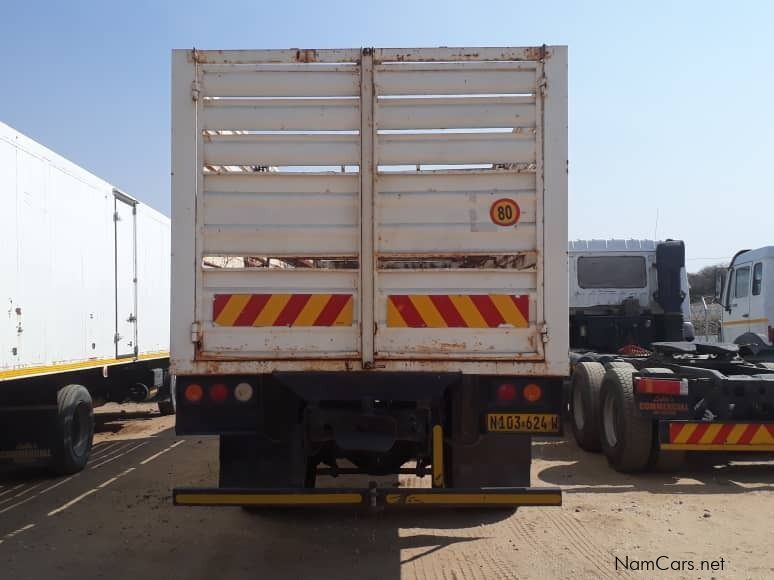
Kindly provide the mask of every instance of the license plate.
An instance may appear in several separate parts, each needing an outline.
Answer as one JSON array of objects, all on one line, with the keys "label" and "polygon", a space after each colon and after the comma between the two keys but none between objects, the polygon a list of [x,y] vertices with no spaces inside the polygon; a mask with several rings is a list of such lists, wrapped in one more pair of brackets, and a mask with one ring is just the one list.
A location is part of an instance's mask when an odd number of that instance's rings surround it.
[{"label": "license plate", "polygon": [[530,433],[556,433],[560,432],[559,414],[510,413],[488,413],[486,419],[487,432],[507,432]]}]

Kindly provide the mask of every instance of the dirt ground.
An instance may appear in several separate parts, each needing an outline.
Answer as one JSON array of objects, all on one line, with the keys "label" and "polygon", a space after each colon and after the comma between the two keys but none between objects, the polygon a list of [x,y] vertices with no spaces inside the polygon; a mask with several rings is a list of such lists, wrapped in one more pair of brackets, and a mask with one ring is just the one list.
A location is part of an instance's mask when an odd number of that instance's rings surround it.
[{"label": "dirt ground", "polygon": [[561,487],[566,491],[562,508],[523,508],[515,513],[464,510],[370,514],[342,511],[296,511],[255,515],[236,508],[176,508],[171,505],[171,488],[176,485],[210,485],[217,475],[217,447],[214,438],[174,437],[172,417],[160,417],[150,405],[101,409],[95,448],[88,469],[75,476],[54,479],[35,467],[0,470],[0,579],[104,579],[119,580],[186,579],[199,580],[328,578],[335,579],[471,579],[702,578],[765,579],[774,577],[774,557],[771,546],[774,499],[774,463],[763,458],[694,457],[678,475],[623,476],[610,470],[603,457],[580,452],[570,439],[536,441],[533,483]]}]

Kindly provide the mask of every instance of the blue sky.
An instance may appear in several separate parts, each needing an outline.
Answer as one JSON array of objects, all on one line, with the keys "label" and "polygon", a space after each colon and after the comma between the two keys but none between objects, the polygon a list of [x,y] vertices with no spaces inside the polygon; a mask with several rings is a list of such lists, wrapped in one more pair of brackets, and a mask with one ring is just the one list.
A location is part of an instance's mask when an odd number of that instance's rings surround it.
[{"label": "blue sky", "polygon": [[0,78],[0,119],[162,211],[169,213],[170,48],[343,48],[365,46],[505,46],[568,44],[570,52],[570,238],[669,237],[686,239],[690,271],[730,256],[739,248],[774,244],[774,9],[770,2],[577,2],[533,1],[356,2],[160,1],[3,0],[0,15],[0,46],[3,68]]}]

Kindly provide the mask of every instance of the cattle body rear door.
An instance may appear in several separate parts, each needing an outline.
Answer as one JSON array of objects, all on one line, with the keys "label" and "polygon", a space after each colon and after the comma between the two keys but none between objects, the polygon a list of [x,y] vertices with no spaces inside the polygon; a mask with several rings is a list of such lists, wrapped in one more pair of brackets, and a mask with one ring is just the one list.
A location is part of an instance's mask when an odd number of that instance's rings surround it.
[{"label": "cattle body rear door", "polygon": [[270,52],[247,61],[222,56],[194,63],[200,174],[197,190],[197,318],[201,323],[202,336],[198,356],[203,359],[283,360],[327,358],[358,359],[360,351],[359,310],[359,233],[360,93],[359,51],[338,51],[328,62],[307,63],[289,58],[284,51]]},{"label": "cattle body rear door", "polygon": [[543,359],[542,327],[543,213],[541,102],[542,63],[538,60],[436,62],[444,59],[431,49],[412,51],[410,59],[394,60],[385,51],[374,69],[375,158],[379,170],[374,174],[376,359],[430,359],[434,358],[534,360]]},{"label": "cattle body rear door", "polygon": [[[290,361],[301,359],[359,360],[364,368],[389,368],[392,361],[415,359],[517,361],[544,361],[543,112],[545,51],[538,49],[462,49],[193,52],[176,69],[176,126],[195,129],[196,152],[178,127],[174,154],[178,168],[196,155],[196,172],[176,171],[177,211],[172,230],[195,229],[195,323],[192,329],[196,359]],[[180,242],[174,260],[175,320],[187,305],[188,248]],[[556,229],[562,252],[553,263],[565,276],[566,231]],[[564,181],[558,181],[556,224],[565,219]],[[565,126],[555,147],[566,179]],[[552,303],[566,304],[566,283],[553,285]],[[557,319],[566,325],[566,310],[557,309]],[[195,173],[195,208],[189,203]],[[193,101],[185,108],[189,86]]]}]

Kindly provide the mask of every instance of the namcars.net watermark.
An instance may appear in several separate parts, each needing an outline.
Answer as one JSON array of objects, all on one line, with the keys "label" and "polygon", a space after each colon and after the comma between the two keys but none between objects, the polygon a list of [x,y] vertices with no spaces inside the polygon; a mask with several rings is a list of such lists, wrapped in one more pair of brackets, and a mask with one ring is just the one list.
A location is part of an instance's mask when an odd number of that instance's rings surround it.
[{"label": "namcars.net watermark", "polygon": [[666,555],[662,555],[652,559],[637,559],[626,556],[620,558],[615,556],[615,569],[619,571],[649,572],[668,571],[723,571],[727,569],[727,562],[723,557],[713,560],[692,560],[676,559]]}]

